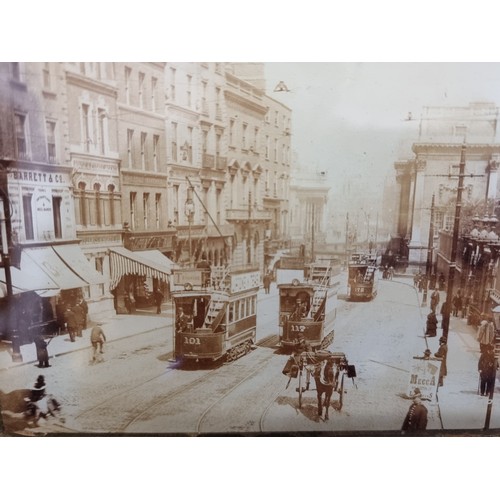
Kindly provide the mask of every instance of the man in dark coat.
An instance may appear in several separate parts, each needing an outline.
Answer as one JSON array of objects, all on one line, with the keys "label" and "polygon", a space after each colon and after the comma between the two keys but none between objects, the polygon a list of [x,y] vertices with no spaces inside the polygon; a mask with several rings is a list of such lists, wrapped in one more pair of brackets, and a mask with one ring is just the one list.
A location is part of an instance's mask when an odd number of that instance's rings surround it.
[{"label": "man in dark coat", "polygon": [[422,403],[420,392],[417,392],[413,398],[413,402],[410,407],[404,420],[402,427],[402,432],[411,431],[417,431],[426,430],[427,425],[428,421],[428,410]]},{"label": "man in dark coat", "polygon": [[436,312],[437,305],[439,304],[440,299],[440,295],[438,289],[436,288],[431,295],[431,299],[430,306],[432,311],[435,312]]},{"label": "man in dark coat", "polygon": [[270,292],[271,277],[270,276],[267,272],[263,279],[263,283],[266,295],[267,294],[271,293]]},{"label": "man in dark coat", "polygon": [[441,360],[441,364],[439,376],[439,384],[438,382],[439,387],[443,385],[444,378],[447,374],[447,354],[448,350],[447,341],[445,337],[441,337],[439,341],[440,345],[437,352],[434,355],[436,358]]},{"label": "man in dark coat", "polygon": [[75,336],[78,324],[77,321],[76,317],[72,309],[73,308],[68,307],[65,312],[65,320],[67,328],[70,338],[71,342],[75,342]]},{"label": "man in dark coat", "polygon": [[73,313],[75,317],[76,327],[76,336],[81,337],[82,337],[82,333],[84,326],[85,320],[84,315],[84,311],[80,304],[76,304],[72,309]]},{"label": "man in dark coat", "polygon": [[426,330],[425,336],[428,337],[435,337],[437,333],[437,322],[438,324],[437,318],[435,312],[431,311],[428,315],[427,317]]},{"label": "man in dark coat", "polygon": [[48,343],[45,340],[41,335],[37,335],[34,340],[35,345],[36,349],[38,364],[37,366],[40,368],[50,367],[49,361],[49,357],[47,347]]},{"label": "man in dark coat", "polygon": [[493,388],[498,367],[498,362],[495,356],[494,345],[488,345],[483,351],[479,359],[478,365],[478,369],[480,377],[480,391],[482,396],[488,396]]},{"label": "man in dark coat", "polygon": [[161,313],[161,306],[163,299],[163,294],[159,288],[156,288],[154,292],[154,301],[156,305],[157,308],[156,313],[159,314]]}]

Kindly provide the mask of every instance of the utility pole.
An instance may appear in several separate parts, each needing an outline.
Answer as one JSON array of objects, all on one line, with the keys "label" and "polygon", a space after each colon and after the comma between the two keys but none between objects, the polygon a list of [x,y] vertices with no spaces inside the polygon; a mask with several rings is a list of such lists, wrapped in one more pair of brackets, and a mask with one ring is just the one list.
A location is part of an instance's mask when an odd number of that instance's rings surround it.
[{"label": "utility pole", "polygon": [[433,249],[434,227],[434,216],[435,198],[435,194],[433,194],[432,197],[430,217],[429,233],[428,238],[427,258],[426,263],[426,278],[425,287],[423,291],[422,306],[426,305],[428,289],[432,272]]},{"label": "utility pole", "polygon": [[455,209],[455,217],[454,222],[452,244],[449,268],[447,291],[445,306],[443,313],[443,336],[446,340],[448,337],[450,316],[454,283],[456,263],[457,249],[459,232],[460,218],[462,199],[462,195],[465,172],[465,157],[466,147],[464,142],[461,149],[461,157],[459,167],[458,188]]}]

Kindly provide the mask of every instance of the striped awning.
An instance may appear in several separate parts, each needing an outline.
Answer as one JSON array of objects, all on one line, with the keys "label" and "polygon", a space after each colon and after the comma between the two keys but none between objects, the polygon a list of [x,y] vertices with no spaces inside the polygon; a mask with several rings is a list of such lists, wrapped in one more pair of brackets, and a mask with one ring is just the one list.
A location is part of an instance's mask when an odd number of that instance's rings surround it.
[{"label": "striped awning", "polygon": [[110,248],[110,268],[111,272],[110,289],[115,289],[123,276],[129,274],[154,278],[167,282],[171,273],[171,268],[166,264],[162,264],[156,261],[147,258],[137,252],[132,252],[122,247]]}]

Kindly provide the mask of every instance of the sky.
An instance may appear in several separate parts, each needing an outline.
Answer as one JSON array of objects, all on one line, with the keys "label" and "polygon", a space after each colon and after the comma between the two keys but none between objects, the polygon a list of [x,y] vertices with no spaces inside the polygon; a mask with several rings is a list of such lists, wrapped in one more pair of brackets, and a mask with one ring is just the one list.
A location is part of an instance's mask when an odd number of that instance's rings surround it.
[{"label": "sky", "polygon": [[[269,62],[265,64],[267,93],[292,109],[292,141],[300,166],[329,171],[331,180],[341,176],[369,177],[374,185],[379,185],[387,174],[392,175],[394,161],[412,157],[411,144],[418,139],[418,124],[423,107],[442,106],[467,106],[470,102],[481,101],[495,102],[500,107],[500,63],[389,63]],[[285,83],[290,92],[272,92],[279,80]],[[410,112],[413,120],[407,120]]]}]

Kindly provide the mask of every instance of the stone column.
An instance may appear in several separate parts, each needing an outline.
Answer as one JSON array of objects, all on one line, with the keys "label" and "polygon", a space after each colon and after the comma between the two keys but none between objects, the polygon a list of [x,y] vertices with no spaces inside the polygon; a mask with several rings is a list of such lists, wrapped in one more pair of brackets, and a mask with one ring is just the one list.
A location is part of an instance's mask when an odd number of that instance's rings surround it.
[{"label": "stone column", "polygon": [[423,251],[425,248],[421,240],[421,235],[423,230],[422,225],[423,219],[422,214],[426,207],[424,207],[424,173],[426,165],[426,162],[421,160],[417,160],[414,165],[414,172],[415,176],[414,181],[414,190],[413,211],[412,224],[410,228],[411,234],[411,239],[409,245],[409,262],[418,265],[425,264],[425,256]]}]

